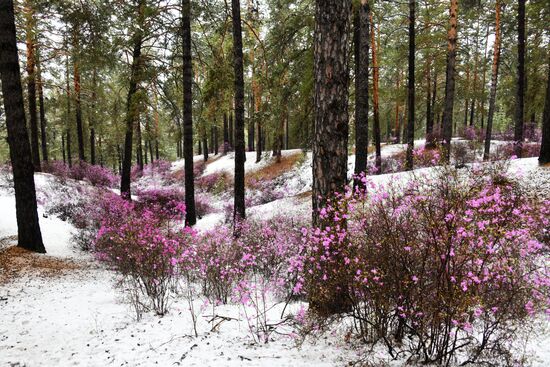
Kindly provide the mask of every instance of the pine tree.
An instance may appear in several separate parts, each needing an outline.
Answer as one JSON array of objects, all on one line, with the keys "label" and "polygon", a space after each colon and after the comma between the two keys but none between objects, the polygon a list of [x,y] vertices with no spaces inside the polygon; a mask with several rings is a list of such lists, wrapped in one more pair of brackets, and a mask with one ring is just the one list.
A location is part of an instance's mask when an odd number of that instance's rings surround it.
[{"label": "pine tree", "polygon": [[43,244],[38,217],[33,165],[30,146],[27,131],[17,47],[13,0],[1,0],[0,5],[0,77],[6,118],[6,122],[15,193],[16,215],[18,230],[18,246],[40,253],[46,252]]}]

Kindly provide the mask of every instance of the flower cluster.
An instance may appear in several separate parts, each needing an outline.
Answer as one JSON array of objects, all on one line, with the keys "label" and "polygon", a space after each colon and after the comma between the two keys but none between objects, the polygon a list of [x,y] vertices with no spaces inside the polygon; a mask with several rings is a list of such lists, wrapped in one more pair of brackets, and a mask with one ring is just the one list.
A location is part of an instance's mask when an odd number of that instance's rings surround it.
[{"label": "flower cluster", "polygon": [[482,358],[482,352],[490,351],[510,329],[534,314],[550,314],[550,273],[548,267],[548,238],[542,235],[541,228],[549,229],[549,202],[529,201],[511,180],[493,180],[487,172],[475,169],[465,176],[449,168],[443,168],[436,176],[419,177],[405,184],[379,187],[363,179],[365,189],[340,195],[319,214],[331,224],[318,228],[304,229],[306,242],[294,260],[294,268],[301,282],[296,285],[295,292],[305,292],[312,301],[329,303],[335,299],[350,310],[360,325],[361,336],[370,341],[384,340],[390,351],[401,350],[406,353],[419,354],[428,361],[446,362],[455,358],[459,345],[475,345],[477,352],[471,358]]},{"label": "flower cluster", "polygon": [[109,169],[98,165],[92,165],[85,162],[82,162],[69,166],[63,162],[59,161],[51,161],[47,163],[44,163],[42,168],[44,173],[49,173],[56,176],[62,180],[71,179],[88,182],[94,186],[105,187],[115,187],[119,181],[119,177]]}]

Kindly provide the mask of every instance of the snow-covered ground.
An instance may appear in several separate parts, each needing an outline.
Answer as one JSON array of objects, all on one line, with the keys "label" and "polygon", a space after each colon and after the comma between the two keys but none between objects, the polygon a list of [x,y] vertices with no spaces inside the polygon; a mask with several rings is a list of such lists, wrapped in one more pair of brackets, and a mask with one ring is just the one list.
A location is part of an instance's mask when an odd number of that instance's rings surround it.
[{"label": "snow-covered ground", "polygon": [[[46,217],[41,206],[39,214],[47,255],[35,255],[76,262],[81,266],[53,276],[41,277],[31,270],[8,282],[0,284],[0,366],[104,366],[108,365],[151,366],[345,366],[358,360],[366,354],[363,348],[348,342],[346,325],[314,339],[307,339],[299,348],[293,337],[275,333],[268,344],[258,344],[253,342],[242,306],[232,305],[218,306],[214,309],[197,300],[194,307],[201,310],[198,323],[198,337],[194,337],[191,318],[186,300],[175,299],[169,314],[163,317],[148,314],[140,321],[135,320],[131,306],[120,297],[121,292],[116,287],[116,274],[95,261],[90,255],[76,248],[71,239],[74,228],[69,224],[53,216]],[[290,195],[278,200],[247,209],[250,217],[265,218],[278,214],[309,216],[311,204],[307,193],[311,188],[311,156],[309,153],[299,164],[280,177]],[[512,161],[510,170],[523,175],[526,184],[550,197],[550,169],[537,167],[536,158]],[[12,192],[0,187],[0,240],[16,235],[15,203]],[[546,334],[532,340],[524,352],[534,358],[534,366],[550,366],[550,335]],[[215,160],[207,166],[204,175],[222,171],[232,172],[234,157],[228,155]],[[223,219],[223,212],[205,215],[198,223],[200,229],[212,228]],[[411,172],[375,176],[371,178],[377,183],[411,179]],[[39,190],[48,190],[53,179],[50,175],[36,174],[36,182]],[[248,153],[247,158],[247,171],[270,165],[271,158],[256,166],[254,153]],[[377,352],[378,361],[399,367],[407,364],[392,362],[381,352]],[[270,314],[273,321],[279,321],[282,305],[277,305]],[[287,312],[297,312],[301,304],[290,304]],[[220,321],[220,317],[228,317],[213,331],[213,325]],[[177,161],[173,169],[181,169],[183,162]],[[278,330],[283,334],[292,331],[289,327]],[[301,151],[286,151],[285,155],[295,154]],[[0,243],[9,244],[11,240],[5,240]],[[213,316],[220,316],[211,323]],[[398,149],[392,146],[386,149]]]}]

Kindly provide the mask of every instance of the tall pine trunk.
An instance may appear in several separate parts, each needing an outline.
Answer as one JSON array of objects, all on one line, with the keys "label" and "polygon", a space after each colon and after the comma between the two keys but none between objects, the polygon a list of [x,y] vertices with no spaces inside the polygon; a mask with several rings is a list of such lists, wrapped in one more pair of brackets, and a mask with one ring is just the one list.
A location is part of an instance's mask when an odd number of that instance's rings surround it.
[{"label": "tall pine trunk", "polygon": [[406,169],[411,170],[413,167],[414,132],[415,126],[415,14],[416,0],[409,0],[409,43],[408,66],[408,91],[407,108],[408,112],[407,127],[407,140],[406,163]]},{"label": "tall pine trunk", "polygon": [[547,86],[544,110],[542,124],[542,135],[541,148],[539,158],[539,164],[546,164],[550,163],[550,57],[548,60],[548,75]]},{"label": "tall pine trunk", "polygon": [[[234,222],[245,219],[245,167],[244,169],[245,157],[244,126],[244,90],[243,57],[242,30],[241,20],[240,0],[232,0],[233,46],[234,60],[234,81],[235,93],[234,97],[235,117],[235,149],[234,194]],[[232,132],[232,117],[230,117],[230,135]]]},{"label": "tall pine trunk", "polygon": [[66,88],[67,104],[66,127],[66,137],[67,157],[67,161],[69,168],[72,167],[72,163],[71,140],[71,97],[70,80],[69,61],[69,57],[67,54],[65,63],[66,71]]},{"label": "tall pine trunk", "polygon": [[41,253],[46,253],[43,243],[39,223],[34,177],[34,172],[28,135],[27,131],[17,47],[13,0],[1,0],[0,5],[0,76],[6,121],[6,125],[13,175],[16,209],[16,217],[18,229],[18,246],[33,251]]},{"label": "tall pine trunk", "polygon": [[190,0],[182,0],[182,30],[183,52],[183,69],[184,107],[183,119],[184,131],[184,158],[185,164],[184,168],[185,172],[185,182],[186,224],[190,226],[196,224],[195,192],[194,188],[193,137],[192,102],[192,89],[193,77],[191,47],[191,7]]},{"label": "tall pine trunk", "polygon": [[26,53],[27,89],[27,93],[30,121],[31,143],[31,149],[32,159],[35,171],[41,171],[39,148],[38,127],[37,115],[36,92],[36,38],[35,34],[36,28],[35,15],[33,6],[29,0],[27,0],[25,4],[26,41]]},{"label": "tall pine trunk", "polygon": [[234,127],[233,114],[234,113],[230,112],[229,117],[228,131],[229,137],[229,144],[230,150],[233,150],[234,148]]},{"label": "tall pine trunk", "polygon": [[203,135],[203,148],[202,146],[203,152],[204,162],[207,162],[209,156],[209,152],[208,141],[206,131]]},{"label": "tall pine trunk", "polygon": [[432,77],[432,72],[431,68],[432,58],[428,56],[428,61],[426,70],[427,82],[426,116],[426,148],[433,148],[435,145],[434,125],[435,111],[436,87],[436,82],[437,76],[434,74]]},{"label": "tall pine trunk", "polygon": [[90,163],[94,166],[96,163],[96,152],[95,125],[96,121],[95,119],[96,111],[97,89],[97,71],[94,67],[92,81],[91,109],[89,113],[90,137]]},{"label": "tall pine trunk", "polygon": [[224,112],[223,117],[223,138],[224,142],[223,147],[223,154],[225,155],[228,153],[229,149],[229,132],[228,123],[227,114],[228,113]]},{"label": "tall pine trunk", "polygon": [[455,90],[455,75],[456,63],[457,41],[457,28],[458,6],[458,0],[450,0],[449,19],[449,27],[447,37],[448,44],[447,49],[446,72],[446,80],[443,119],[443,138],[444,158],[448,163],[450,160],[450,154],[453,129],[453,113]]},{"label": "tall pine trunk", "polygon": [[75,106],[76,117],[77,137],[79,159],[81,162],[86,161],[84,143],[83,123],[82,118],[81,95],[80,66],[79,47],[78,30],[76,26],[73,32],[73,74]]},{"label": "tall pine trunk", "polygon": [[[143,39],[143,32],[142,27],[137,26],[133,38],[133,46],[131,71],[129,87],[126,104],[126,115],[125,122],[126,130],[125,134],[124,151],[122,163],[121,186],[121,195],[131,201],[131,188],[130,190],[131,176],[133,133],[134,129],[139,113],[138,88],[141,76],[141,55]],[[142,25],[144,21],[145,0],[141,0],[137,6],[137,12],[138,24]]]},{"label": "tall pine trunk", "polygon": [[[321,210],[327,206],[336,192],[343,193],[347,182],[348,112],[348,97],[349,75],[348,65],[349,21],[351,6],[351,0],[316,0],[314,42],[314,79],[315,83],[314,104],[313,162],[312,213],[313,226],[321,228],[332,227],[336,224],[330,217],[320,215]],[[317,313],[326,315],[349,311],[349,297],[345,281],[332,280],[339,283],[332,286],[314,287],[309,294],[310,307]],[[340,260],[334,266],[343,266],[343,259]],[[338,225],[345,226],[344,220]]]},{"label": "tall pine trunk", "polygon": [[[356,155],[355,160],[355,175],[357,176],[367,171],[368,143],[368,120],[369,98],[368,92],[369,64],[369,55],[370,31],[369,26],[370,8],[368,0],[362,0],[355,12],[354,21],[355,75],[355,151]],[[362,181],[356,178],[353,185],[357,187]]]},{"label": "tall pine trunk", "polygon": [[492,74],[490,94],[489,107],[486,129],[486,133],[484,149],[484,155],[483,157],[484,161],[488,160],[490,155],[490,149],[492,130],[493,121],[495,109],[498,75],[500,60],[500,45],[501,41],[500,24],[500,15],[501,9],[499,0],[496,0],[495,11],[495,40],[493,46],[493,55]]},{"label": "tall pine trunk", "polygon": [[373,68],[373,137],[375,148],[375,159],[376,173],[380,174],[382,169],[381,164],[381,143],[379,103],[379,73],[377,45],[375,41],[375,36],[376,32],[372,12],[370,14],[370,21],[372,29],[370,33],[371,37],[371,45]]},{"label": "tall pine trunk", "polygon": [[525,85],[525,0],[518,0],[518,9],[517,24],[518,28],[517,71],[517,88],[516,97],[515,116],[514,141],[515,155],[520,159],[522,156],[524,133],[523,129]]},{"label": "tall pine trunk", "polygon": [[39,54],[37,49],[36,56],[36,68],[37,86],[39,106],[40,125],[41,141],[41,146],[42,160],[47,163],[49,159],[48,155],[47,138],[46,126],[47,124],[45,112],[45,106],[43,89],[42,72]]}]

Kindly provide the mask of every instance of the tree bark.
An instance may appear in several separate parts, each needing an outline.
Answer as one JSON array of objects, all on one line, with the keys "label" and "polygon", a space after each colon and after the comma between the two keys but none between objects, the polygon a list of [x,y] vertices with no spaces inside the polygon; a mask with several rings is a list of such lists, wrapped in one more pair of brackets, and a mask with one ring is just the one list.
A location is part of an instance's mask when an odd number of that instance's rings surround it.
[{"label": "tree bark", "polygon": [[[139,114],[138,88],[141,76],[141,55],[143,39],[143,31],[141,27],[137,27],[133,37],[133,49],[130,81],[126,105],[127,110],[125,123],[126,128],[123,161],[122,163],[121,186],[121,195],[131,201],[131,191],[130,187],[131,179],[132,152],[133,138],[133,130]],[[143,24],[144,20],[145,0],[140,0],[137,6],[137,10],[138,24]]]},{"label": "tree bark", "polygon": [[489,107],[486,130],[486,134],[484,148],[484,154],[483,158],[485,162],[490,158],[490,149],[492,129],[496,98],[498,75],[500,60],[500,45],[501,41],[500,22],[500,15],[501,9],[499,0],[496,0],[495,11],[495,40],[493,46],[493,55],[492,74],[490,94]]},{"label": "tree bark", "polygon": [[[399,143],[401,138],[400,135],[401,128],[400,123],[400,101],[398,97],[396,98],[395,117],[395,143]],[[401,76],[401,72],[399,70],[397,73],[397,81],[396,90],[400,89]]]},{"label": "tree bark", "polygon": [[[370,8],[368,0],[362,0],[355,12],[354,21],[355,73],[355,155],[355,172],[356,177],[367,171],[368,145],[368,121],[369,99],[368,86],[369,71],[370,15]],[[354,181],[354,187],[358,187],[362,181],[357,178]]]},{"label": "tree bark", "polygon": [[550,57],[548,60],[548,75],[546,93],[545,103],[542,124],[542,135],[541,148],[539,158],[539,163],[541,165],[550,163]]},{"label": "tree bark", "polygon": [[183,68],[184,108],[183,120],[184,128],[184,156],[185,164],[184,168],[185,172],[185,192],[186,214],[185,223],[189,226],[196,224],[196,214],[195,201],[193,149],[193,131],[192,108],[192,90],[193,76],[191,46],[191,5],[190,0],[182,0],[182,30],[183,52]]},{"label": "tree bark", "polygon": [[17,47],[13,0],[1,0],[0,5],[0,76],[6,121],[6,126],[12,167],[16,208],[16,217],[18,229],[18,246],[36,252],[42,253],[46,252],[42,239],[37,210],[37,204],[34,177],[34,171],[28,135],[27,131]]},{"label": "tree bark", "polygon": [[262,125],[258,118],[257,120],[258,120],[256,124],[257,135],[257,139],[256,146],[257,147],[256,152],[256,163],[260,162],[263,149],[266,149],[263,145],[263,134]]},{"label": "tree bark", "polygon": [[[313,169],[312,212],[313,226],[322,228],[335,226],[333,218],[321,217],[320,212],[333,198],[335,193],[343,193],[347,182],[348,112],[348,97],[349,75],[348,64],[349,24],[351,0],[334,1],[330,0],[316,0],[314,40],[314,79],[315,83],[314,106],[315,110],[313,144]],[[349,310],[349,298],[347,286],[344,279],[344,284],[336,284],[312,291],[309,296],[310,306],[316,313],[327,315]],[[339,226],[346,226],[346,221],[339,221]],[[335,264],[336,267],[343,266],[343,259],[341,264]]]},{"label": "tree bark", "polygon": [[456,57],[457,35],[458,0],[450,0],[449,19],[449,27],[447,36],[448,40],[447,54],[446,71],[445,99],[443,117],[443,138],[444,158],[448,163],[450,160],[450,154],[453,129],[453,113],[455,89],[455,75]]},{"label": "tree bark", "polygon": [[207,162],[208,160],[209,155],[209,151],[207,135],[205,132],[203,135],[203,148],[202,146],[203,152],[204,162]]},{"label": "tree bark", "polygon": [[219,151],[218,131],[218,127],[216,124],[214,127],[214,138],[213,142],[214,148],[214,154],[217,155],[218,155]]},{"label": "tree bark", "polygon": [[80,76],[79,53],[80,53],[79,46],[78,31],[75,25],[75,29],[73,31],[73,70],[75,106],[76,117],[77,133],[77,138],[79,157],[80,162],[86,162],[84,143],[84,138],[82,117],[81,100],[81,87]]},{"label": "tree bark", "polygon": [[36,96],[36,34],[35,36],[36,26],[35,15],[33,5],[27,0],[25,3],[26,40],[26,70],[28,75],[27,78],[27,93],[30,121],[31,143],[31,151],[34,170],[38,172],[41,171],[39,148],[37,113]]},{"label": "tree bark", "polygon": [[142,135],[140,117],[138,111],[138,115],[136,117],[136,131],[137,135],[136,158],[140,171],[143,171],[144,167],[143,151],[142,142]]},{"label": "tree bark", "polygon": [[515,113],[514,144],[515,155],[520,159],[522,156],[524,133],[523,128],[525,84],[525,0],[518,0],[518,15],[517,19],[518,29],[518,51],[517,74],[518,78],[517,83],[517,87]]},{"label": "tree bark", "polygon": [[379,75],[378,56],[377,45],[375,41],[375,32],[376,34],[372,11],[370,14],[370,21],[372,29],[371,32],[371,46],[373,66],[373,137],[375,148],[375,161],[376,173],[380,174],[382,170],[381,163],[381,143],[379,103]]},{"label": "tree bark", "polygon": [[66,86],[67,104],[66,127],[67,125],[66,132],[67,158],[67,161],[69,168],[72,167],[71,141],[71,97],[70,80],[69,61],[69,57],[67,54],[65,63],[66,69]]},{"label": "tree bark", "polygon": [[40,125],[41,135],[41,142],[42,160],[47,163],[49,159],[48,155],[47,138],[46,126],[47,124],[45,112],[45,106],[43,90],[42,72],[41,68],[40,57],[37,49],[36,58],[36,64],[37,74],[36,72],[37,80],[37,86],[39,106]]},{"label": "tree bark", "polygon": [[228,153],[229,149],[229,138],[228,123],[227,114],[228,113],[224,112],[223,117],[223,138],[224,142],[223,149],[223,154],[225,155]]},{"label": "tree bark", "polygon": [[92,81],[91,109],[89,113],[90,137],[90,163],[94,166],[96,163],[96,155],[95,122],[96,124],[95,117],[96,111],[97,89],[97,71],[94,67]]},{"label": "tree bark", "polygon": [[[240,4],[240,0],[232,0],[232,9],[234,65],[234,81],[235,93],[234,97],[235,117],[235,166],[234,189],[234,223],[245,219],[245,166],[244,168],[245,158],[244,125],[244,86],[243,63],[243,52],[241,20]],[[230,126],[232,126],[232,117],[230,117]],[[230,127],[230,134],[232,129]]]},{"label": "tree bark", "polygon": [[229,131],[228,129],[229,137],[229,149],[232,150],[234,149],[234,133],[233,114],[234,113],[230,112],[229,117],[229,126],[228,124]]},{"label": "tree bark", "polygon": [[408,112],[407,127],[407,140],[406,163],[406,169],[411,170],[413,167],[414,132],[415,126],[415,14],[416,0],[409,0],[409,44],[408,67],[408,100],[407,108]]}]

